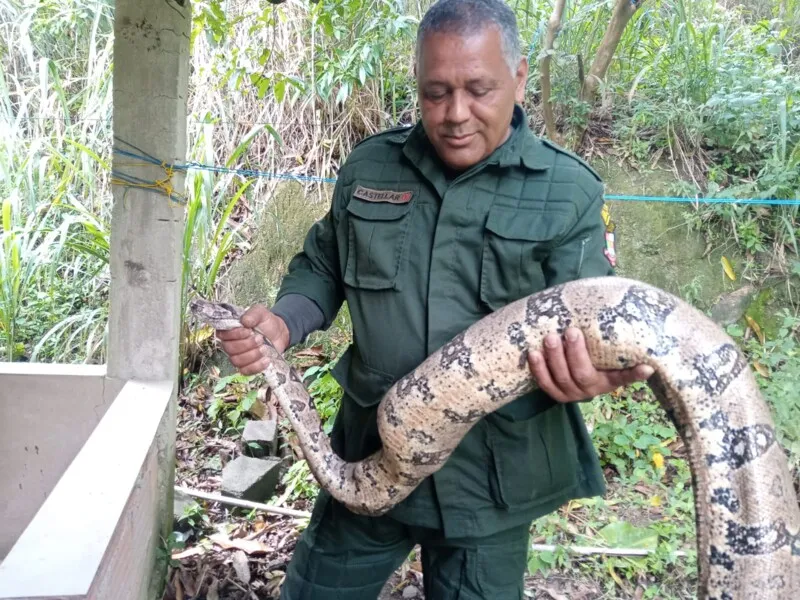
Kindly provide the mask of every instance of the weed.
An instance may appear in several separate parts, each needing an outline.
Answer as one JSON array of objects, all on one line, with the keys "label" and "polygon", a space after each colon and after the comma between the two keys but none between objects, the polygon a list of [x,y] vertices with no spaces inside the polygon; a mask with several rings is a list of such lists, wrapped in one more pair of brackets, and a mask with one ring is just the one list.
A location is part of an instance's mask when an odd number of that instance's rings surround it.
[{"label": "weed", "polygon": [[309,392],[314,399],[316,408],[322,421],[324,432],[329,435],[332,429],[335,416],[338,410],[343,393],[342,388],[332,375],[331,370],[335,365],[334,361],[324,365],[309,368],[304,375],[304,379],[312,377],[314,378],[308,387]]},{"label": "weed", "polygon": [[214,398],[207,411],[208,418],[215,423],[221,435],[239,434],[243,431],[245,423],[244,417],[253,406],[257,398],[258,388],[251,385],[258,376],[246,376],[237,373],[226,377],[221,377],[215,384],[213,390]]}]

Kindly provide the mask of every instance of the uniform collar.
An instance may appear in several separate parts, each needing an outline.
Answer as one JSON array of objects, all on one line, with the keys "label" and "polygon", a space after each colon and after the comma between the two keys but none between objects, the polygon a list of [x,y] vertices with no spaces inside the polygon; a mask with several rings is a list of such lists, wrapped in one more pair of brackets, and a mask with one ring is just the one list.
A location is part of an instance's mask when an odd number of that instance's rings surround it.
[{"label": "uniform collar", "polygon": [[[512,132],[508,139],[481,163],[472,167],[469,171],[479,170],[486,165],[496,165],[502,168],[522,165],[530,170],[537,171],[548,169],[550,165],[543,160],[542,143],[531,131],[527,125],[527,117],[521,106],[515,105],[511,122]],[[442,167],[420,121],[410,130],[392,135],[388,138],[390,142],[402,145],[405,156],[431,180],[435,171],[440,171]]]}]

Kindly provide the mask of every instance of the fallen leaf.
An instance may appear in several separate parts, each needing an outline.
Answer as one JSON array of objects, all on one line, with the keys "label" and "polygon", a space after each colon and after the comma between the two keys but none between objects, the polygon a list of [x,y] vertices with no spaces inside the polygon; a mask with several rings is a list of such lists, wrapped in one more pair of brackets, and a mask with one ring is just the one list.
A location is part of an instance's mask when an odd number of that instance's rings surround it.
[{"label": "fallen leaf", "polygon": [[663,469],[664,465],[664,458],[659,452],[654,452],[652,457],[652,461],[657,470]]},{"label": "fallen leaf", "polygon": [[765,343],[765,336],[762,330],[756,321],[749,315],[745,315],[745,319],[750,327],[756,335],[763,346]]},{"label": "fallen leaf", "polygon": [[206,597],[207,600],[220,600],[219,595],[219,582],[215,577],[209,586]]},{"label": "fallen leaf", "polygon": [[176,578],[175,576],[173,580],[175,589],[175,600],[184,600],[184,595],[183,588],[180,577],[179,573],[176,573]]},{"label": "fallen leaf", "polygon": [[194,556],[201,555],[205,553],[205,549],[200,546],[197,546],[172,554],[171,558],[174,560],[180,560]]},{"label": "fallen leaf", "polygon": [[231,539],[225,534],[218,533],[208,536],[210,540],[225,550],[234,548],[245,552],[248,554],[264,554],[268,553],[269,549],[265,544],[257,540],[239,539]]},{"label": "fallen leaf", "polygon": [[254,417],[259,420],[264,420],[265,415],[268,413],[268,409],[266,405],[263,401],[257,399],[251,406],[248,413]]},{"label": "fallen leaf", "polygon": [[732,266],[728,259],[724,256],[722,256],[721,259],[722,266],[725,273],[731,281],[736,281],[736,276]]},{"label": "fallen leaf", "polygon": [[754,369],[763,377],[768,378],[770,377],[770,373],[768,369],[758,361],[755,361],[753,364]]},{"label": "fallen leaf", "polygon": [[185,595],[191,599],[197,596],[199,588],[202,586],[202,581],[197,581],[204,576],[202,574],[193,576],[193,575],[185,571],[181,570],[181,580]]},{"label": "fallen leaf", "polygon": [[661,500],[660,496],[656,495],[650,499],[650,505],[654,507],[660,507],[661,505]]},{"label": "fallen leaf", "polygon": [[608,562],[608,569],[609,573],[620,588],[624,587],[624,584],[612,565]]},{"label": "fallen leaf", "polygon": [[549,587],[545,587],[544,590],[553,600],[569,600],[569,598],[563,594]]},{"label": "fallen leaf", "polygon": [[249,585],[251,578],[249,563],[246,555],[243,551],[239,550],[233,554],[232,563],[233,567],[238,577],[245,585]]}]

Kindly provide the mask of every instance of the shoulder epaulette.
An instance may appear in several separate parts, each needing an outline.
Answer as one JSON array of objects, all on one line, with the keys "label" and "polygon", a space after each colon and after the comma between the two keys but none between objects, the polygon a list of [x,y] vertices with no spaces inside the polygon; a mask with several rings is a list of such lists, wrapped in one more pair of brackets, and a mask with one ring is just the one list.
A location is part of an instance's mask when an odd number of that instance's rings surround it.
[{"label": "shoulder epaulette", "polygon": [[404,125],[400,126],[389,128],[370,135],[364,138],[353,146],[353,149],[357,148],[362,145],[375,140],[381,138],[404,133],[408,133],[413,129],[414,125]]},{"label": "shoulder epaulette", "polygon": [[543,142],[542,143],[559,153],[563,154],[572,158],[587,169],[598,181],[602,182],[602,178],[592,166],[585,160],[575,153],[568,150],[543,137],[539,139]]}]

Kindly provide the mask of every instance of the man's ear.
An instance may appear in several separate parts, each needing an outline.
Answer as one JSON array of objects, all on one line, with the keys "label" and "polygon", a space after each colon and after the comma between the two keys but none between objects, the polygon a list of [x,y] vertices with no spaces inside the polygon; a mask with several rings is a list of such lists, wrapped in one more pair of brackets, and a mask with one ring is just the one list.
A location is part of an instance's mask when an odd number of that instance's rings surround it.
[{"label": "man's ear", "polygon": [[517,103],[521,104],[524,102],[525,92],[529,68],[528,62],[526,58],[522,57],[518,66],[515,78],[516,85],[515,96]]}]

